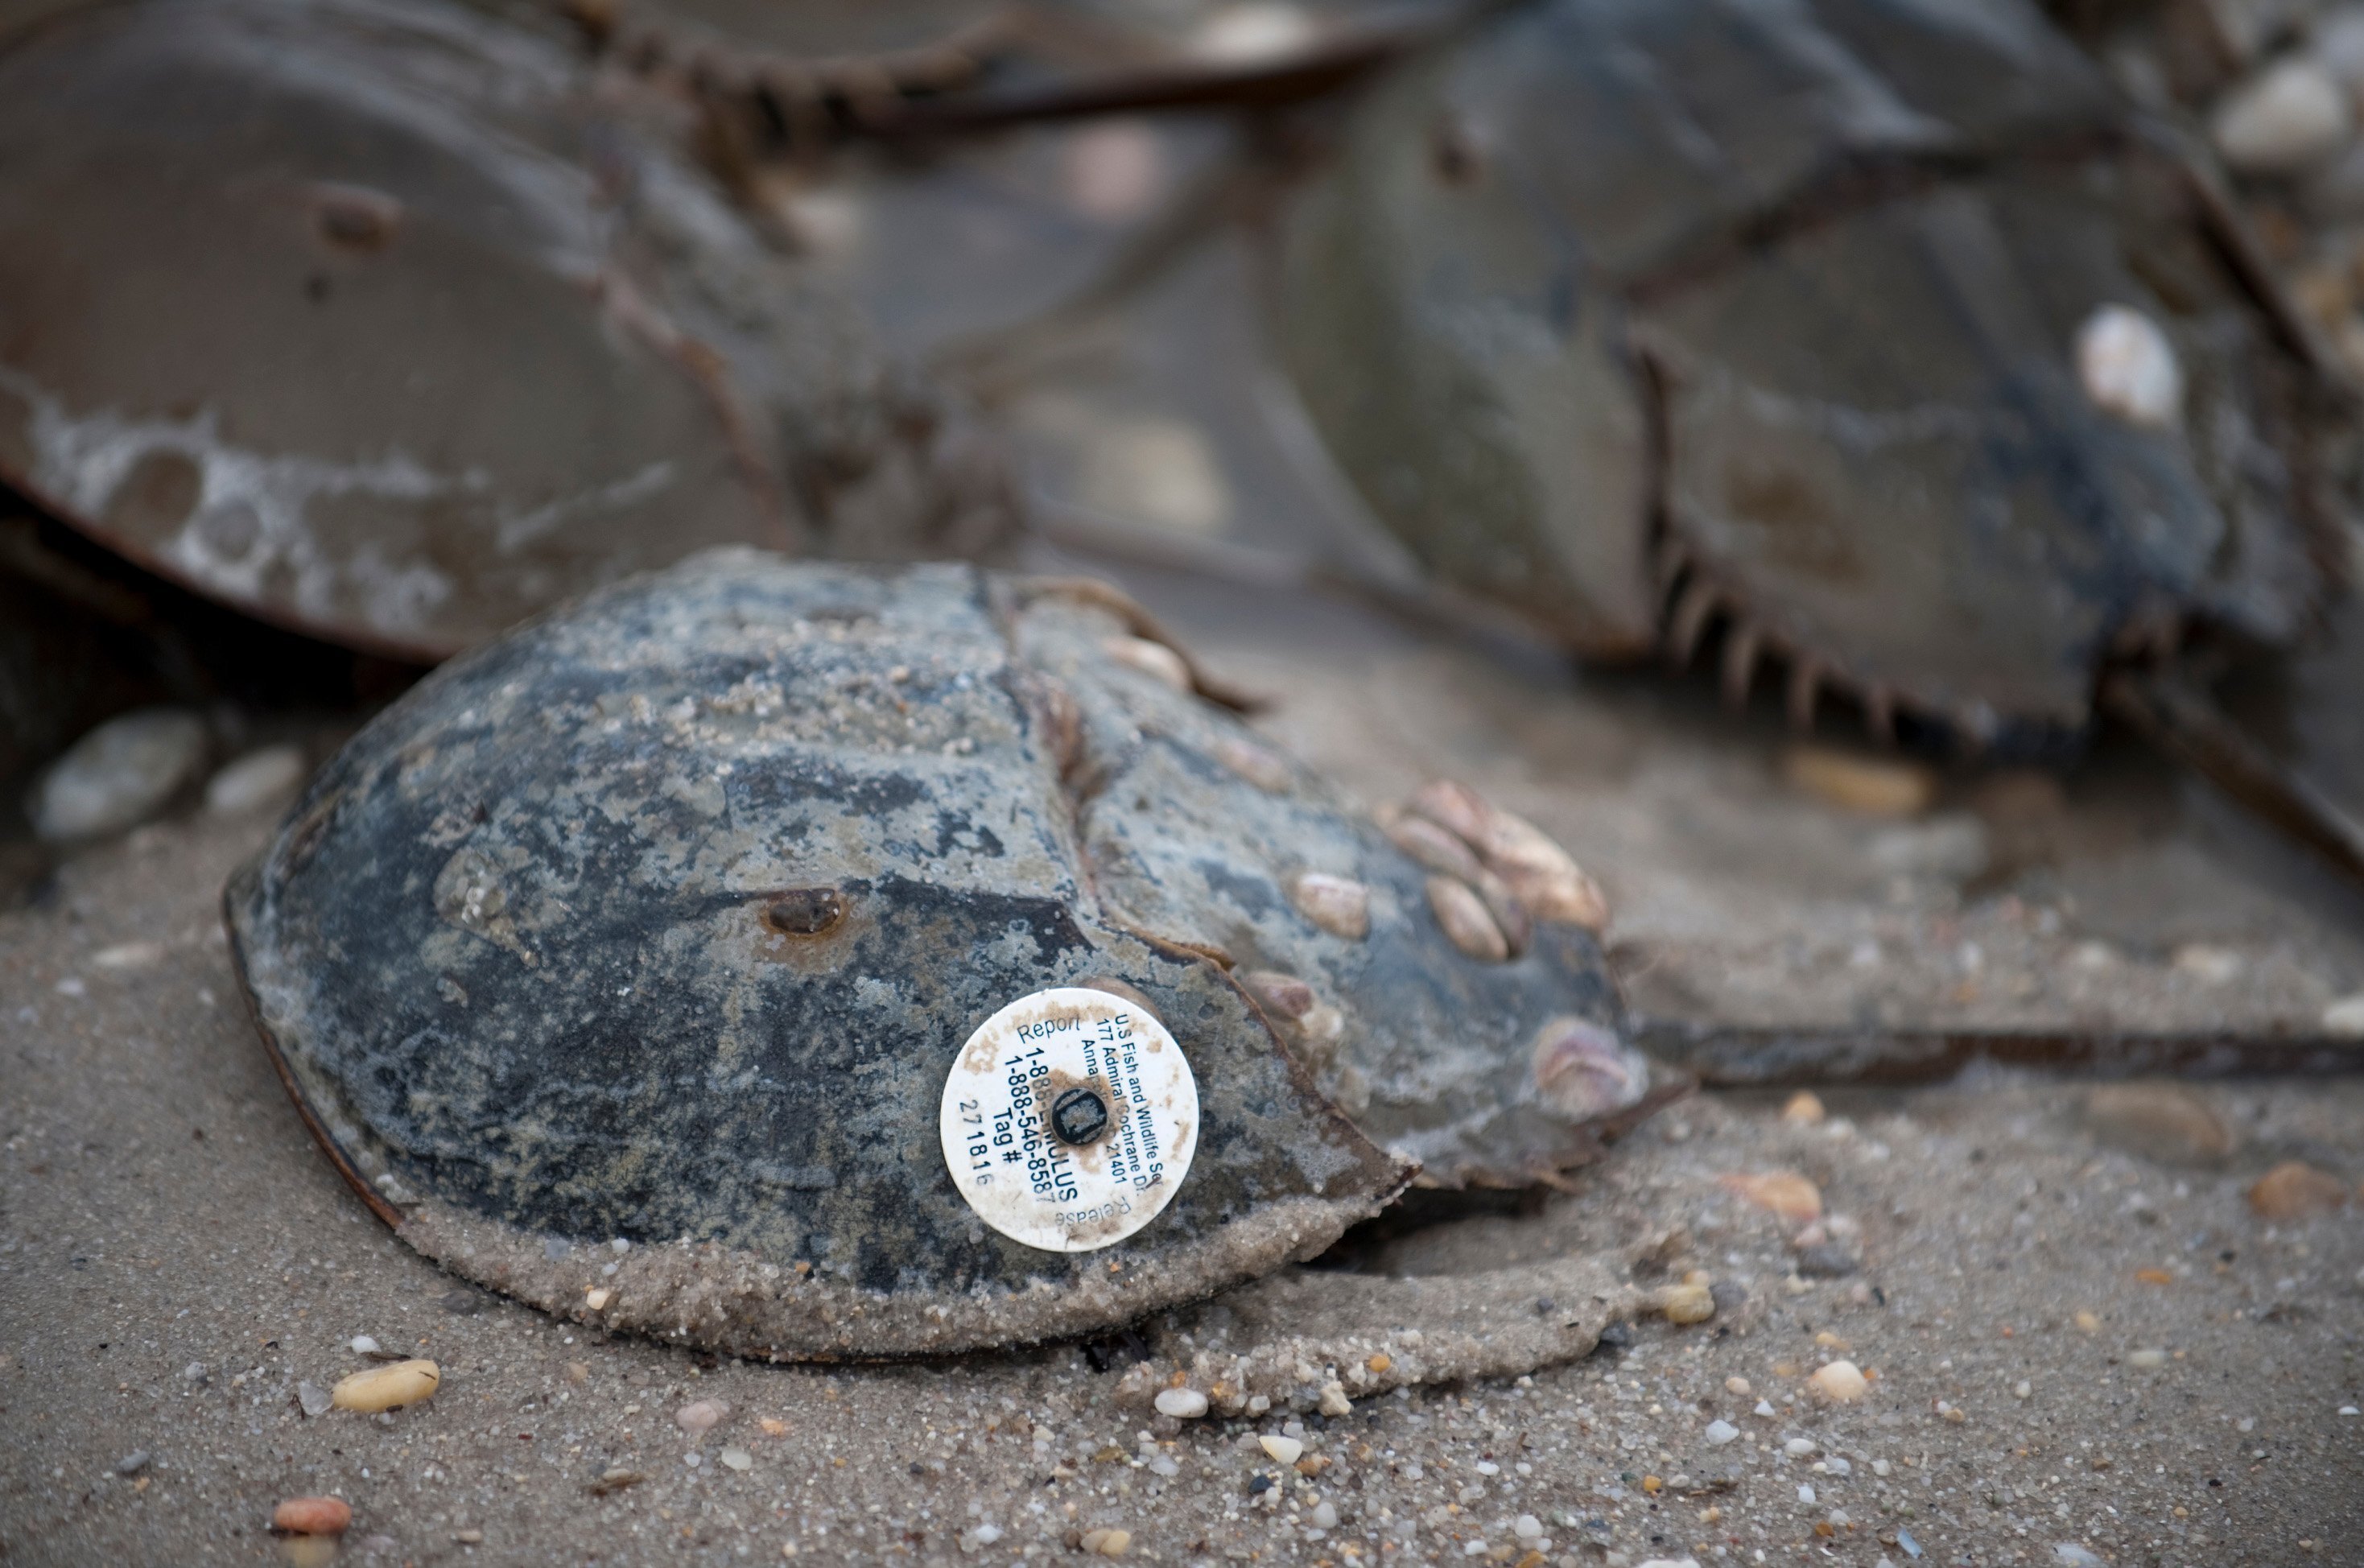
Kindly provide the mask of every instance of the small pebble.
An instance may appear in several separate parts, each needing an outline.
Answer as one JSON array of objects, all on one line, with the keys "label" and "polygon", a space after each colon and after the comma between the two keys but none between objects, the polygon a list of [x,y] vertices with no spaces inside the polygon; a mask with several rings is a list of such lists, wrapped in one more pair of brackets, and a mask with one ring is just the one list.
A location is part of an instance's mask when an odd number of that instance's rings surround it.
[{"label": "small pebble", "polygon": [[1334,1418],[1350,1415],[1353,1410],[1352,1402],[1340,1381],[1333,1380],[1323,1384],[1319,1395],[1318,1408],[1323,1416]]},{"label": "small pebble", "polygon": [[2085,1118],[2095,1137],[2108,1145],[2165,1163],[2207,1165],[2220,1162],[2235,1151],[2235,1136],[2204,1097],[2185,1084],[2158,1082],[2131,1082],[2096,1086],[2086,1095]]},{"label": "small pebble", "polygon": [[1726,1377],[1724,1386],[1727,1392],[1738,1396],[1745,1396],[1753,1392],[1752,1385],[1747,1378],[1736,1375]]},{"label": "small pebble", "polygon": [[331,1390],[332,1406],[369,1414],[413,1405],[433,1395],[440,1385],[440,1367],[430,1360],[414,1359],[352,1373],[340,1380]]},{"label": "small pebble", "polygon": [[273,1518],[273,1529],[285,1533],[307,1535],[339,1535],[349,1528],[352,1518],[351,1507],[341,1499],[329,1496],[309,1496],[284,1500],[276,1506]]},{"label": "small pebble", "polygon": [[1711,1444],[1721,1446],[1735,1440],[1739,1435],[1739,1429],[1727,1421],[1719,1418],[1711,1422],[1705,1429],[1704,1436]]},{"label": "small pebble", "polygon": [[675,1412],[675,1420],[682,1429],[693,1435],[704,1433],[728,1418],[731,1412],[729,1403],[717,1399],[704,1399],[686,1404]]},{"label": "small pebble", "polygon": [[2078,1543],[2054,1543],[2052,1550],[2055,1561],[2065,1568],[2104,1568],[2104,1560]]},{"label": "small pebble", "polygon": [[355,1336],[349,1342],[350,1349],[357,1354],[371,1355],[377,1353],[381,1348],[378,1342],[370,1335],[363,1334]]},{"label": "small pebble", "polygon": [[1159,1391],[1154,1401],[1154,1407],[1159,1413],[1176,1419],[1195,1419],[1205,1416],[1209,1408],[1208,1396],[1201,1391],[1186,1387],[1173,1387]]},{"label": "small pebble", "polygon": [[2307,59],[2288,59],[2270,66],[2226,94],[2211,117],[2211,134],[2220,154],[2234,172],[2252,176],[2292,173],[2338,150],[2352,129],[2352,114],[2347,95],[2322,64]]},{"label": "small pebble", "polygon": [[1718,1179],[1721,1185],[1727,1191],[1792,1223],[1803,1225],[1820,1218],[1823,1212],[1821,1191],[1809,1178],[1792,1172],[1727,1174]]},{"label": "small pebble", "polygon": [[1347,878],[1318,873],[1306,873],[1296,878],[1290,888],[1291,902],[1304,917],[1321,930],[1346,940],[1362,940],[1369,931],[1369,890],[1364,884]]},{"label": "small pebble", "polygon": [[1792,787],[1839,808],[1862,815],[1895,818],[1916,817],[1926,811],[1935,800],[1937,780],[1933,769],[1896,758],[1868,756],[1811,744],[1799,744],[1790,749],[1784,762],[1784,774]]},{"label": "small pebble", "polygon": [[2321,1017],[2322,1027],[2327,1033],[2347,1039],[2364,1039],[2364,993],[2343,997],[2326,1007]]},{"label": "small pebble", "polygon": [[1339,1521],[1339,1516],[1335,1505],[1327,1498],[1316,1506],[1311,1515],[1311,1521],[1316,1528],[1325,1529],[1335,1529]]},{"label": "small pebble", "polygon": [[1829,1243],[1803,1247],[1797,1256],[1797,1271],[1801,1277],[1809,1279],[1832,1279],[1848,1276],[1856,1273],[1858,1265],[1845,1248]]},{"label": "small pebble", "polygon": [[1760,1399],[1753,1408],[1752,1414],[1763,1418],[1772,1418],[1778,1413],[1768,1400]]},{"label": "small pebble", "polygon": [[2022,1379],[2013,1385],[2013,1391],[2015,1397],[2024,1400],[2032,1396],[2032,1384],[2029,1380]]},{"label": "small pebble", "polygon": [[1129,1548],[1131,1540],[1130,1532],[1122,1529],[1102,1528],[1086,1532],[1081,1539],[1081,1548],[1087,1553],[1112,1558],[1123,1555]]},{"label": "small pebble", "polygon": [[1533,1514],[1521,1514],[1512,1523],[1512,1534],[1523,1541],[1531,1541],[1540,1539],[1544,1533],[1544,1528],[1540,1520]]},{"label": "small pebble", "polygon": [[2148,1348],[2136,1350],[2129,1353],[2125,1359],[2128,1365],[2140,1370],[2156,1370],[2166,1366],[2169,1357],[2163,1349]]},{"label": "small pebble", "polygon": [[1812,1506],[1817,1502],[1817,1493],[1812,1485],[1801,1483],[1797,1489],[1797,1499],[1801,1505]]},{"label": "small pebble", "polygon": [[2171,429],[2180,418],[2183,394],[2182,374],[2172,345],[2160,327],[2148,316],[2121,304],[2100,306],[2080,327],[2074,345],[2075,359],[2082,388],[2098,408],[2134,426]]},{"label": "small pebble", "polygon": [[1709,1286],[1699,1284],[1683,1284],[1666,1287],[1658,1296],[1659,1309],[1670,1323],[1684,1325],[1704,1321],[1715,1315],[1715,1305]]},{"label": "small pebble", "polygon": [[720,1462],[726,1467],[738,1472],[745,1472],[752,1468],[753,1457],[750,1451],[743,1448],[730,1446],[721,1450],[719,1456]]},{"label": "small pebble", "polygon": [[1792,1095],[1783,1107],[1781,1118],[1787,1123],[1802,1126],[1818,1124],[1825,1119],[1826,1112],[1823,1102],[1812,1091],[1801,1090]]},{"label": "small pebble", "polygon": [[2258,1216],[2271,1221],[2293,1220],[2340,1207],[2347,1199],[2346,1184],[2337,1178],[2299,1161],[2287,1161],[2276,1165],[2249,1188],[2247,1199]]},{"label": "small pebble", "polygon": [[205,760],[208,736],[203,719],[187,709],[159,707],[127,713],[95,728],[73,743],[42,776],[27,806],[38,838],[53,842],[104,837],[122,832],[152,816],[192,779]]},{"label": "small pebble", "polygon": [[1819,1369],[1807,1380],[1813,1388],[1826,1397],[1844,1404],[1862,1398],[1868,1390],[1868,1380],[1855,1363],[1845,1359],[1830,1362]]},{"label": "small pebble", "polygon": [[296,1394],[299,1406],[305,1416],[316,1418],[324,1414],[334,1406],[330,1393],[313,1383],[305,1381],[297,1384]]},{"label": "small pebble", "polygon": [[1106,639],[1102,647],[1118,662],[1149,675],[1179,692],[1189,693],[1194,684],[1187,662],[1175,650],[1160,642],[1132,636],[1115,636]]},{"label": "small pebble", "polygon": [[1815,1445],[1812,1440],[1802,1438],[1792,1438],[1784,1443],[1784,1452],[1793,1458],[1803,1457],[1813,1452]]},{"label": "small pebble", "polygon": [[272,803],[292,791],[304,778],[307,766],[303,750],[291,742],[250,751],[218,769],[206,783],[204,797],[206,811],[217,816],[239,815]]},{"label": "small pebble", "polygon": [[1259,1445],[1267,1455],[1283,1465],[1294,1465],[1303,1452],[1304,1445],[1299,1439],[1280,1435],[1263,1435],[1258,1438]]},{"label": "small pebble", "polygon": [[127,1477],[136,1475],[151,1462],[151,1457],[147,1450],[135,1450],[116,1462],[113,1468],[116,1474]]}]

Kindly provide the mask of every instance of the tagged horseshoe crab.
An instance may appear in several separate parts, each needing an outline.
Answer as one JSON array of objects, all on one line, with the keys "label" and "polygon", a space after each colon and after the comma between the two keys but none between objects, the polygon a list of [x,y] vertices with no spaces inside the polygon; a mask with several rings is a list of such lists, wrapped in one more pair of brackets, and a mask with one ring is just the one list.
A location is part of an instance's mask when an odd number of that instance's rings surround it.
[{"label": "tagged horseshoe crab", "polygon": [[679,106],[588,69],[556,17],[540,27],[441,0],[147,0],[76,7],[6,34],[0,58],[0,478],[139,565],[262,618],[363,650],[430,662],[578,592],[719,542],[891,558],[976,554],[1001,538],[1009,519],[998,477],[941,399],[900,379],[873,348],[856,311],[775,252],[680,153]]},{"label": "tagged horseshoe crab", "polygon": [[1499,17],[1359,105],[1334,170],[1292,215],[1278,311],[1285,355],[1327,444],[1375,510],[1439,579],[1517,608],[1583,655],[1688,659],[1718,625],[1727,692],[1745,698],[1768,655],[1786,662],[1789,707],[1805,724],[1831,695],[1853,699],[1876,734],[1905,726],[1974,748],[2058,749],[2084,732],[2108,670],[2173,649],[2190,624],[2273,645],[2293,639],[2321,599],[2347,463],[2322,360],[2204,174],[2161,129],[2131,121],[2090,61],[2020,0],[1957,6],[1859,0],[1770,6],[1729,0],[1547,0]]},{"label": "tagged horseshoe crab", "polygon": [[[1418,1179],[1447,1187],[1552,1183],[1674,1091],[1634,1048],[1596,937],[1600,895],[1556,843],[1463,788],[1435,785],[1382,821],[1360,813],[1208,698],[1209,683],[1131,603],[1098,584],[1015,580],[957,565],[862,569],[720,550],[595,595],[447,664],[387,709],[324,770],[226,896],[239,966],[271,1055],[322,1146],[380,1216],[446,1267],[553,1311],[754,1356],[893,1356],[1041,1339],[1107,1327],[1310,1257]],[[1169,1182],[1143,1184],[1126,1129],[1158,1130]],[[1171,1041],[1185,1064],[1131,1071]],[[1083,1039],[1110,1054],[1052,1056]]]}]

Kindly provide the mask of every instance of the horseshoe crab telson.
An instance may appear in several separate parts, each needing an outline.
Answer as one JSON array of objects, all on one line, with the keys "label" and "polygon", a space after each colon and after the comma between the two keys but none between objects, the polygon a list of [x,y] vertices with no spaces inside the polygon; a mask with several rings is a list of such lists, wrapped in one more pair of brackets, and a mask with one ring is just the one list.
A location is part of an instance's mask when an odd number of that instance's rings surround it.
[{"label": "horseshoe crab telson", "polygon": [[0,476],[137,562],[252,614],[354,647],[430,662],[580,591],[723,541],[893,558],[976,553],[1008,521],[998,483],[935,398],[901,384],[871,348],[855,311],[777,256],[677,149],[679,108],[587,69],[555,17],[539,28],[444,0],[143,0],[74,7],[0,39]]},{"label": "horseshoe crab telson", "polygon": [[[1669,1093],[1634,1050],[1593,931],[1599,896],[1557,845],[1462,788],[1432,786],[1382,828],[1201,696],[1207,684],[1130,603],[1098,584],[1014,581],[967,567],[853,568],[722,550],[603,593],[447,664],[383,714],[323,772],[227,898],[240,968],[273,1059],[325,1148],[404,1238],[454,1270],[552,1309],[737,1351],[775,1356],[911,1354],[1084,1331],[1217,1289],[1318,1251],[1413,1176],[1447,1186],[1550,1182]],[[958,1182],[953,1064],[992,1082],[994,1029],[1023,1032],[1090,996],[1171,1033],[1195,1083],[1195,1156],[1154,1219],[1097,1251],[1090,1214],[1036,1246]],[[1042,1078],[1032,1136],[1090,1143],[1136,1102],[1062,1095],[1087,1075]],[[981,1169],[1010,1150],[985,1138]]]}]

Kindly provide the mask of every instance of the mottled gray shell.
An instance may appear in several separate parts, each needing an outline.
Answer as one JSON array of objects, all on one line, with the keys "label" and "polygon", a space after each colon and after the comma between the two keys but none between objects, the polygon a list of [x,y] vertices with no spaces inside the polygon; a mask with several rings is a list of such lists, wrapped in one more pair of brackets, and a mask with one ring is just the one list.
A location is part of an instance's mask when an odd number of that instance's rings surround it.
[{"label": "mottled gray shell", "polygon": [[535,28],[443,0],[144,0],[84,7],[0,35],[0,476],[139,563],[254,615],[356,647],[432,661],[574,594],[719,542],[891,558],[966,554],[987,547],[1009,523],[996,478],[933,398],[904,384],[878,356],[856,311],[773,250],[682,153],[682,111],[626,81],[596,79],[554,14]]},{"label": "mottled gray shell", "polygon": [[[1690,645],[1722,622],[1729,682],[1745,692],[1760,653],[1784,654],[1801,717],[1824,689],[1855,696],[1880,728],[1910,710],[1976,743],[2080,730],[2103,660],[2201,616],[2270,639],[2290,635],[2316,585],[2307,544],[2317,482],[2307,368],[2202,180],[2129,124],[2091,63],[2021,0],[1936,6],[1906,0],[1547,0],[1496,20],[1359,106],[1336,170],[1294,214],[1278,314],[1286,354],[1318,425],[1374,508],[1441,577],[1513,604],[1581,650],[1609,657]],[[2073,363],[2080,326],[2109,304],[2137,310],[2164,330],[2184,372],[2183,417],[2169,428],[2135,425],[2095,406]]]},{"label": "mottled gray shell", "polygon": [[[1590,1156],[1604,1112],[1632,1105],[1648,1075],[1615,1040],[1624,1021],[1589,931],[1542,921],[1521,958],[1483,962],[1447,942],[1425,900],[1426,873],[1378,829],[1187,686],[1187,666],[1105,588],[1019,584],[958,566],[864,570],[715,551],[531,625],[441,669],[366,728],[319,776],[227,899],[239,960],[264,1036],[324,1145],[406,1238],[457,1271],[549,1307],[749,1353],[886,1355],[1083,1331],[1216,1289],[1317,1251],[1400,1188],[1417,1157],[1445,1180],[1534,1180]],[[1197,1076],[1204,1124],[1195,1164],[1161,1217],[1105,1252],[1043,1253],[986,1229],[954,1189],[937,1143],[938,1100],[954,1051],[996,1008],[1045,987],[1080,983],[1143,998],[1178,1039]],[[1355,880],[1367,890],[1367,935],[1335,935],[1297,912],[1289,891],[1307,870]],[[1316,1052],[1236,976],[1283,969],[1340,1016]],[[1627,1092],[1588,1102],[1554,1079],[1571,1037],[1634,1068]],[[1367,1137],[1316,1085],[1350,1080]]]}]

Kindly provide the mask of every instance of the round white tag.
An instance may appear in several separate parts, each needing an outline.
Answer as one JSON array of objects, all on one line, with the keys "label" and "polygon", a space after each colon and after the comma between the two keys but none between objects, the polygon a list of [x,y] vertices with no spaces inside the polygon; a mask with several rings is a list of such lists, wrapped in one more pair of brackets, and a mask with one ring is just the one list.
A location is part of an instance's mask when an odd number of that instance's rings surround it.
[{"label": "round white tag", "polygon": [[1177,1042],[1156,1018],[1136,1002],[1092,988],[1059,987],[1031,994],[1001,1008],[976,1029],[956,1057],[942,1093],[941,1135],[944,1157],[962,1195],[989,1226],[1025,1245],[1053,1251],[1085,1251],[1110,1245],[1138,1231],[1166,1207],[1189,1169],[1200,1124],[1195,1078]]}]

